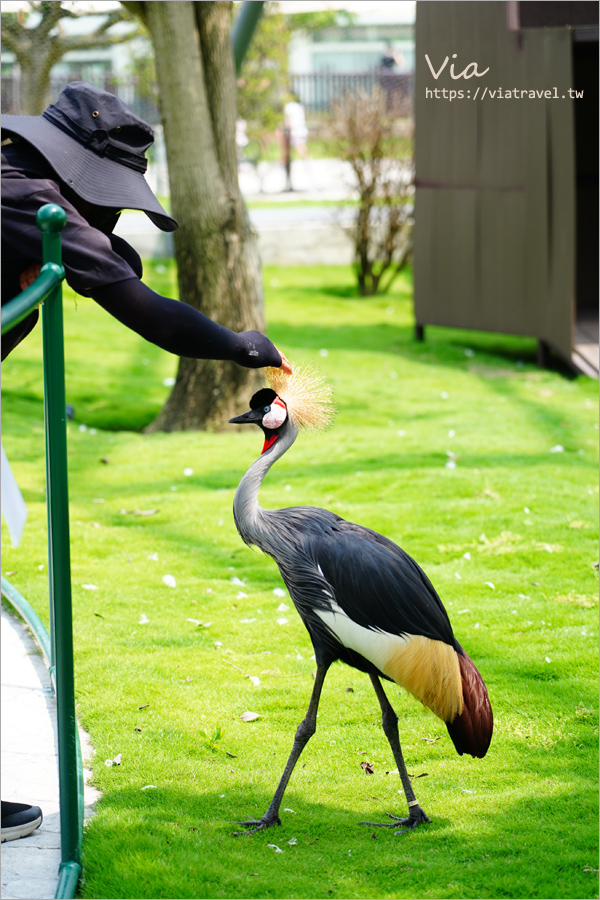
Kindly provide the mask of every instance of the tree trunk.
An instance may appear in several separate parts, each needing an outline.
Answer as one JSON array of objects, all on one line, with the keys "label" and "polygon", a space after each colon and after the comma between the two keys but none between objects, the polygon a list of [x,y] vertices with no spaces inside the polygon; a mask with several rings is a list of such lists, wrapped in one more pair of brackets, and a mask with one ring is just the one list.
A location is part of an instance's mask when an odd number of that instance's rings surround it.
[{"label": "tree trunk", "polygon": [[21,64],[20,71],[20,103],[21,115],[39,116],[49,104],[49,76],[45,66],[36,66],[32,59],[31,64]]},{"label": "tree trunk", "polygon": [[[180,224],[174,235],[180,299],[234,331],[264,330],[263,294],[257,243],[238,184],[235,139],[236,105],[236,81],[230,37],[232,3],[180,1],[176,3],[144,2],[143,15],[153,39],[169,173],[173,214]],[[249,396],[264,382],[260,370],[245,369],[231,362],[186,359],[181,358],[176,383],[165,406],[148,430],[219,429],[248,402]]]}]

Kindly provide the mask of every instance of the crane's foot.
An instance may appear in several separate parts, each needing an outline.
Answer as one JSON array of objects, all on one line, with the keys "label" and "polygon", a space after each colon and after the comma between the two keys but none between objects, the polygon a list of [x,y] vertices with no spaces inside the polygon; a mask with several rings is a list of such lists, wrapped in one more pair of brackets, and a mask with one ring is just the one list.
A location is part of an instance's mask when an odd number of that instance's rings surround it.
[{"label": "crane's foot", "polygon": [[233,836],[238,836],[249,835],[258,832],[275,825],[281,825],[281,819],[277,816],[270,818],[265,814],[260,820],[256,819],[252,819],[243,821],[239,821],[235,823],[248,830],[233,832]]},{"label": "crane's foot", "polygon": [[399,817],[389,813],[385,814],[395,821],[387,823],[359,822],[362,824],[377,827],[388,827],[399,828],[399,826],[405,826],[399,830],[394,832],[394,834],[402,834],[414,829],[423,823],[429,823],[431,820],[418,804],[410,808],[408,817]]}]

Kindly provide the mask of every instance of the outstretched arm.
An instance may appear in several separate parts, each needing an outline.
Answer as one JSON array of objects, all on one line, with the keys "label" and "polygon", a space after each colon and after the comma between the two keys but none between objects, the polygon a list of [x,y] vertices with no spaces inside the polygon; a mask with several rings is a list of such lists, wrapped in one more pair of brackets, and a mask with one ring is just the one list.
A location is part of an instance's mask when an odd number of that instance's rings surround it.
[{"label": "outstretched arm", "polygon": [[92,298],[121,323],[156,345],[178,356],[201,359],[231,360],[245,367],[254,368],[269,366],[289,368],[289,364],[268,338],[258,331],[234,332],[218,324],[189,305],[163,296],[152,290],[135,277],[106,287],[93,289]]}]

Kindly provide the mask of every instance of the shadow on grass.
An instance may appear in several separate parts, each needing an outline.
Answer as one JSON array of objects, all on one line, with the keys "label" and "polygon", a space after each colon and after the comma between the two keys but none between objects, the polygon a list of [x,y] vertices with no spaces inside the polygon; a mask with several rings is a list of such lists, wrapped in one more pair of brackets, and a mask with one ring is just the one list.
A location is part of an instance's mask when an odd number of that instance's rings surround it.
[{"label": "shadow on grass", "polygon": [[[254,786],[229,786],[225,795],[212,785],[207,792],[192,782],[187,789],[112,789],[103,796],[100,815],[90,823],[90,853],[84,848],[85,883],[81,896],[93,897],[96,869],[106,897],[196,897],[369,897],[593,897],[596,860],[594,801],[587,785],[581,781],[540,795],[540,779],[556,785],[557,759],[566,748],[556,748],[556,755],[535,751],[536,790],[528,790],[525,771],[515,770],[507,781],[513,784],[485,806],[460,792],[460,774],[455,775],[456,793],[445,787],[442,803],[458,811],[451,817],[434,815],[435,799],[425,803],[433,822],[406,834],[394,835],[394,828],[378,829],[358,824],[364,812],[307,800],[306,793],[290,789],[282,805],[296,813],[282,812],[282,826],[234,838],[237,819],[261,817],[272,797]],[[390,803],[372,804],[368,815],[379,821],[390,807],[404,815],[404,803],[390,791]]]}]

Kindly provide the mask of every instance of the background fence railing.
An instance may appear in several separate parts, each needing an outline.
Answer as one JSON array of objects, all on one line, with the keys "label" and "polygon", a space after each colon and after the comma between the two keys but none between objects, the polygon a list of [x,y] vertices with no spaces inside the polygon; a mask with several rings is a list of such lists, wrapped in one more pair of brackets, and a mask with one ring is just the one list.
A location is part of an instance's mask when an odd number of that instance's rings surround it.
[{"label": "background fence railing", "polygon": [[[79,70],[73,69],[67,74],[51,76],[48,97],[48,103],[54,103],[63,89],[70,82],[83,80],[120,97],[134,113],[152,125],[159,124],[161,120],[155,95],[150,97],[147,91],[141,89],[135,77],[118,76],[110,72],[87,72],[83,69]],[[4,114],[24,115],[21,105],[20,93],[21,89],[21,80],[17,71],[1,75],[1,107]]]},{"label": "background fence railing", "polygon": [[399,117],[407,117],[412,116],[414,88],[414,72],[398,73],[383,69],[374,69],[366,72],[352,73],[320,72],[289,75],[290,88],[299,98],[308,113],[332,113],[335,103],[359,92],[371,93],[377,86],[386,93],[389,112]]},{"label": "background fence railing", "polygon": [[[290,90],[299,96],[308,113],[328,114],[332,112],[335,102],[360,91],[371,92],[376,87],[381,87],[388,97],[389,111],[401,118],[412,116],[414,89],[414,72],[399,73],[380,69],[374,69],[369,71],[350,73],[338,73],[326,71],[289,75]],[[90,81],[100,88],[116,94],[127,104],[134,113],[153,125],[161,123],[155,92],[149,97],[147,89],[143,91],[135,77],[117,76],[110,72],[94,73],[73,70],[67,75],[51,77],[49,102],[55,102],[63,88],[71,81],[82,80]],[[2,74],[2,112],[9,114],[21,114],[20,91],[20,79],[16,74]]]},{"label": "background fence railing", "polygon": [[2,594],[25,619],[37,640],[47,660],[56,695],[58,740],[61,855],[56,898],[73,898],[81,872],[81,850],[83,831],[83,770],[75,710],[68,493],[62,285],[65,274],[62,264],[61,232],[67,222],[64,210],[56,204],[47,204],[38,211],[36,221],[42,233],[42,268],[38,279],[21,294],[2,307],[1,320],[2,334],[6,333],[42,303],[43,352],[47,495],[50,634],[25,598],[2,576]]}]

